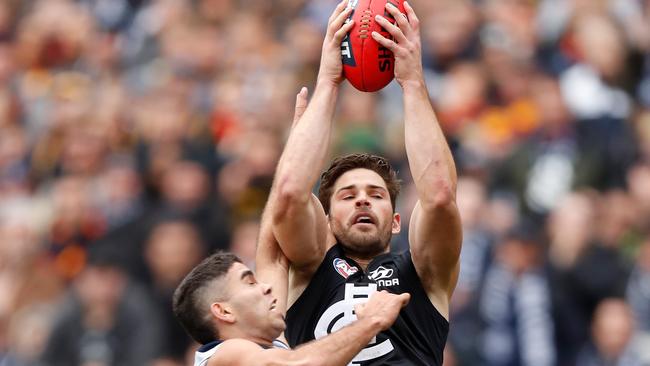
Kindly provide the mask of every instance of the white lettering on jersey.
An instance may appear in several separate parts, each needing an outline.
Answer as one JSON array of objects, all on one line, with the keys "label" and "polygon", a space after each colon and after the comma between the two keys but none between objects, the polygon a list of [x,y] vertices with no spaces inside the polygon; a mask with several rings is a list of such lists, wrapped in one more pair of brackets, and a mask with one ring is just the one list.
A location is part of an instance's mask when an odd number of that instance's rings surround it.
[{"label": "white lettering on jersey", "polygon": [[392,286],[399,285],[399,278],[390,278],[394,275],[394,270],[390,268],[386,268],[381,266],[369,273],[369,278],[373,279],[380,286],[384,287],[388,287]]},{"label": "white lettering on jersey", "polygon": [[[314,331],[314,335],[315,339],[319,339],[348,325],[357,319],[354,309],[354,305],[367,302],[369,296],[377,290],[377,284],[372,283],[362,286],[356,286],[348,282],[345,286],[345,294],[344,299],[333,304],[323,313],[318,322]],[[376,345],[376,337],[370,341],[369,345],[358,353],[349,365],[358,365],[358,362],[370,360],[381,357],[391,352],[394,348],[390,340],[386,340]]]}]

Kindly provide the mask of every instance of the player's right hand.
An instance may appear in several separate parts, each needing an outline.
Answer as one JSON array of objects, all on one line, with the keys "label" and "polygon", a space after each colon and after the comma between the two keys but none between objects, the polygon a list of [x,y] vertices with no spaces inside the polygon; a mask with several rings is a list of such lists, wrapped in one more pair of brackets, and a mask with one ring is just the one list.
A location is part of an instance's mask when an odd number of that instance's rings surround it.
[{"label": "player's right hand", "polygon": [[395,321],[400,311],[410,300],[410,294],[404,293],[398,295],[382,290],[372,294],[367,302],[355,306],[355,313],[358,319],[369,319],[377,322],[382,330],[388,329]]},{"label": "player's right hand", "polygon": [[318,78],[318,82],[326,82],[331,84],[337,86],[343,81],[342,69],[343,70],[341,55],[341,44],[344,37],[352,28],[354,22],[352,20],[346,23],[345,21],[353,9],[346,7],[349,0],[342,0],[337,6],[329,19],[325,38],[323,43],[320,67]]},{"label": "player's right hand", "polygon": [[416,85],[424,83],[421,49],[420,22],[409,2],[405,0],[404,7],[406,14],[401,13],[395,6],[388,2],[386,4],[386,11],[396,20],[396,24],[392,24],[384,17],[380,15],[376,15],[376,21],[392,36],[392,40],[383,36],[378,32],[372,32],[371,35],[376,41],[388,49],[392,51],[395,57],[395,66],[394,71],[395,79],[403,88],[408,84],[416,83]]}]

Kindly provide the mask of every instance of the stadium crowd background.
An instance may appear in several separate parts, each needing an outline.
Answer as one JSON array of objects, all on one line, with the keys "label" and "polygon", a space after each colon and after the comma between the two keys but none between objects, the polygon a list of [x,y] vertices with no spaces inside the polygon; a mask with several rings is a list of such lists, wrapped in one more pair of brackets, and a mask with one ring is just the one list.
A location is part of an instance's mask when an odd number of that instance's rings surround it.
[{"label": "stadium crowd background", "polygon": [[[303,84],[313,89],[325,23],[335,3],[326,0],[2,0],[0,10],[0,366],[12,365],[184,365],[194,347],[174,320],[170,309],[170,295],[185,272],[214,249],[230,249],[252,264],[260,215],[292,116],[295,94]],[[422,22],[423,60],[433,104],[453,148],[459,172],[458,199],[464,226],[461,276],[453,301],[446,365],[648,365],[650,321],[650,0],[411,0]],[[389,156],[405,180],[398,208],[406,222],[416,196],[405,159],[400,89],[394,83],[378,94],[364,94],[342,85],[332,153],[371,151]],[[407,228],[393,242],[396,249],[404,247]]]}]

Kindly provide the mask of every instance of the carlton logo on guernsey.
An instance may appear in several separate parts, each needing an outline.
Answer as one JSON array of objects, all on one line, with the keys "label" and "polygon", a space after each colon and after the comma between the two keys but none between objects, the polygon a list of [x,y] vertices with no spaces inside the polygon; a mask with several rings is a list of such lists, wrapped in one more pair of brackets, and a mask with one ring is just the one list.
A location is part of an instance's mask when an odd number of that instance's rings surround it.
[{"label": "carlton logo on guernsey", "polygon": [[[195,353],[195,357],[194,366],[206,366],[209,360],[215,353],[223,342],[218,340],[219,341],[214,341],[201,346]],[[288,345],[283,342],[279,340],[273,340],[273,347],[281,349],[290,349]],[[266,347],[262,346],[264,348],[270,348]]]}]

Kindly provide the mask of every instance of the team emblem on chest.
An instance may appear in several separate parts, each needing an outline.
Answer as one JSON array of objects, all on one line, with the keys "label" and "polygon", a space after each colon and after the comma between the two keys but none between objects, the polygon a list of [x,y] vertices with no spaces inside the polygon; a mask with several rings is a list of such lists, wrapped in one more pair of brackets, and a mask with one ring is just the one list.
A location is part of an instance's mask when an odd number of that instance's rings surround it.
[{"label": "team emblem on chest", "polygon": [[[367,302],[369,297],[377,290],[377,284],[372,283],[361,285],[357,285],[350,283],[345,283],[344,298],[337,302],[330,305],[327,309],[320,317],[314,330],[314,338],[319,339],[344,327],[357,320],[354,309],[355,305]],[[373,337],[369,344],[357,354],[348,366],[360,365],[361,362],[372,360],[385,356],[395,349],[389,338],[378,341],[377,337]]]},{"label": "team emblem on chest", "polygon": [[350,265],[348,262],[343,259],[339,258],[335,258],[333,262],[333,265],[335,269],[340,275],[346,279],[353,274],[357,272],[358,272],[358,268]]}]

